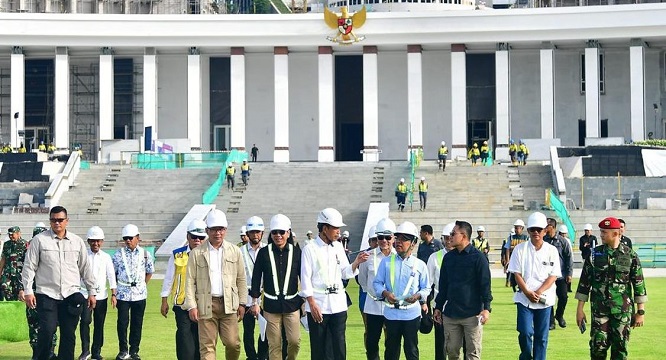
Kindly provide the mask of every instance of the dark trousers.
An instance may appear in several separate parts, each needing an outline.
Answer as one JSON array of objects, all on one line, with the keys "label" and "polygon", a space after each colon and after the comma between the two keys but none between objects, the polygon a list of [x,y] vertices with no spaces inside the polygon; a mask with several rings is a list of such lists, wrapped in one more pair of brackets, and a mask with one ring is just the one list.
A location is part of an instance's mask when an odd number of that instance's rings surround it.
[{"label": "dark trousers", "polygon": [[192,322],[189,318],[188,312],[182,309],[178,306],[173,306],[172,309],[175,315],[176,325],[177,328],[176,333],[176,347],[177,359],[179,360],[200,359],[199,344],[198,326],[196,322]]},{"label": "dark trousers", "polygon": [[243,344],[246,356],[248,360],[264,360],[268,359],[268,344],[267,337],[263,342],[260,336],[258,339],[258,345],[255,351],[254,338],[255,324],[257,321],[253,314],[249,312],[247,307],[243,320]]},{"label": "dark trousers", "polygon": [[444,329],[443,325],[435,322],[434,325],[435,349],[435,360],[446,360],[445,339],[444,333]]},{"label": "dark trousers", "polygon": [[60,326],[60,339],[58,352],[60,359],[74,359],[74,355],[76,339],[75,333],[83,307],[84,307],[78,299],[86,300],[79,292],[63,300],[56,300],[42,294],[36,294],[37,310],[39,318],[39,330],[37,344],[36,358],[39,360],[49,360],[51,353],[51,348],[53,337],[56,331],[56,327]]},{"label": "dark trousers", "polygon": [[384,326],[385,319],[382,315],[365,314],[367,323],[367,336],[365,345],[367,358],[369,360],[379,360],[379,343]]},{"label": "dark trousers", "polygon": [[[107,312],[107,299],[96,300],[96,305],[94,309],[85,308],[82,312],[80,324],[80,335],[82,348],[82,352],[89,352],[94,355],[100,355],[104,340],[104,325]],[[94,323],[92,348],[91,350],[90,335],[90,323]]]},{"label": "dark trousers", "polygon": [[[334,314],[324,314],[322,323],[316,323],[313,318],[310,312],[307,313],[311,351],[311,360],[324,360],[328,359],[339,360],[346,360],[346,344],[345,335],[347,316],[347,311]],[[326,353],[326,349],[330,349],[330,354]]]},{"label": "dark trousers", "polygon": [[565,279],[561,278],[562,279],[557,279],[555,283],[556,287],[556,292],[558,300],[556,307],[552,307],[550,319],[550,324],[554,324],[555,318],[559,318],[563,316],[565,311],[566,306],[568,301],[568,285]]},{"label": "dark trousers", "polygon": [[385,320],[386,328],[385,351],[384,360],[400,360],[400,354],[401,340],[404,340],[404,352],[406,360],[419,360],[418,337],[418,332],[420,324],[420,316],[412,320]]},{"label": "dark trousers", "polygon": [[132,354],[139,354],[139,347],[142,335],[142,326],[146,304],[146,300],[132,301],[124,301],[118,300],[117,303],[118,316],[117,323],[117,333],[119,341],[119,352],[128,352],[128,343],[127,330],[129,325],[129,352]]}]

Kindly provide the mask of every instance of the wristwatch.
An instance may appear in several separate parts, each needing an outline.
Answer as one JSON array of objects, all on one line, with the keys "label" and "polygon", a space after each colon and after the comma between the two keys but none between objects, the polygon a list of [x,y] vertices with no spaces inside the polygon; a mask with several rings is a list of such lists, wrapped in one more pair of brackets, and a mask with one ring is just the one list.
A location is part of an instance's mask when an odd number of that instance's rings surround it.
[{"label": "wristwatch", "polygon": [[644,309],[640,309],[635,312],[639,315],[645,315],[645,311]]}]

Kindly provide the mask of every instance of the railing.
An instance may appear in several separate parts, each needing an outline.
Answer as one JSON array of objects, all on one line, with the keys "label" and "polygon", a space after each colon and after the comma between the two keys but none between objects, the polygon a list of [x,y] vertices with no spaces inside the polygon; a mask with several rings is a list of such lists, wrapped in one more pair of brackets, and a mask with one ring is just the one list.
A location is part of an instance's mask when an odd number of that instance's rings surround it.
[{"label": "railing", "polygon": [[226,151],[221,152],[204,152],[182,153],[143,153],[131,152],[130,167],[140,169],[152,169],[156,170],[163,169],[192,168],[216,168],[226,163],[231,153],[232,152]]},{"label": "railing", "polygon": [[80,170],[81,159],[78,152],[72,152],[62,172],[55,177],[45,194],[45,207],[48,208],[58,205],[60,199],[63,193],[69,190],[70,187],[73,186],[75,180]]},{"label": "railing", "polygon": [[662,243],[642,243],[640,244],[634,244],[633,248],[637,253],[641,262],[641,265],[646,268],[651,268],[666,267],[666,244]]},{"label": "railing", "polygon": [[247,152],[243,151],[231,150],[233,151],[229,152],[225,162],[221,169],[217,179],[213,183],[202,195],[202,204],[212,204],[215,200],[219,193],[220,189],[224,184],[226,176],[226,169],[229,163],[233,162],[238,163],[242,162],[243,160],[247,160],[248,156]]},{"label": "railing", "polygon": [[559,158],[556,145],[550,147],[551,173],[555,194],[564,202],[566,202],[566,187],[564,178],[562,170],[559,163]]}]

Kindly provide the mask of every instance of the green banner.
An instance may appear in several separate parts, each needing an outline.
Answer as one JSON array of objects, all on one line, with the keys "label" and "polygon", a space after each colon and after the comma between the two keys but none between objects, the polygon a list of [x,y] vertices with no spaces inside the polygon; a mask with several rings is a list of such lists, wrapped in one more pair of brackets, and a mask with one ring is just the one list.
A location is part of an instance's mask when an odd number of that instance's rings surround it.
[{"label": "green banner", "polygon": [[546,201],[550,208],[552,208],[566,226],[567,226],[568,230],[569,239],[574,243],[576,238],[576,233],[575,228],[572,222],[565,205],[553,191],[554,190],[550,189]]}]

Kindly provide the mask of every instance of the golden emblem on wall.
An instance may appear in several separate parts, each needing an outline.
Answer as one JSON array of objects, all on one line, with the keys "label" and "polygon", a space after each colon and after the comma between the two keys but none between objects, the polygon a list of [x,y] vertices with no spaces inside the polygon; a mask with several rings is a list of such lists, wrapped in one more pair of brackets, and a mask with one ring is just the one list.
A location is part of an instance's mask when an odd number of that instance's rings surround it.
[{"label": "golden emblem on wall", "polygon": [[366,10],[365,6],[359,11],[350,16],[347,11],[347,7],[340,7],[341,13],[339,16],[326,7],[324,10],[324,19],[327,25],[333,29],[337,29],[336,36],[326,36],[329,41],[345,45],[352,44],[364,40],[366,36],[358,36],[352,31],[356,28],[357,29],[363,26],[366,20]]}]

